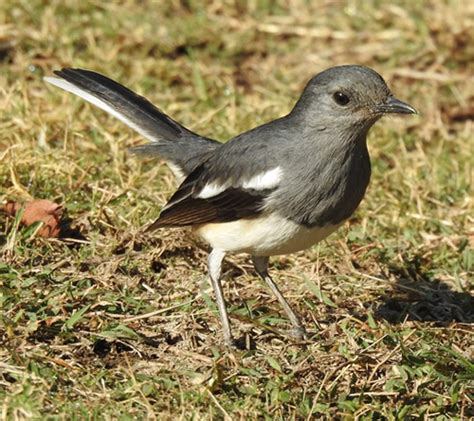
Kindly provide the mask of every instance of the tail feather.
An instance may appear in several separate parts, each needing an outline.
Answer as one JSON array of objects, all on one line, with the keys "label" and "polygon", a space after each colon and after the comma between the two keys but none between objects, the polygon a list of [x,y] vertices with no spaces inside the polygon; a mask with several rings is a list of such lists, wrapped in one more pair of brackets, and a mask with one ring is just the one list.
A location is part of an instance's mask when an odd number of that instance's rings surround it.
[{"label": "tail feather", "polygon": [[201,161],[201,156],[203,157],[220,145],[217,141],[199,136],[170,118],[145,98],[137,94],[120,84],[98,73],[82,69],[65,68],[54,73],[61,78],[45,77],[46,81],[80,97],[109,113],[152,142],[151,144],[132,148],[132,152],[142,155],[160,156],[166,161],[179,168],[180,173],[186,175]]}]

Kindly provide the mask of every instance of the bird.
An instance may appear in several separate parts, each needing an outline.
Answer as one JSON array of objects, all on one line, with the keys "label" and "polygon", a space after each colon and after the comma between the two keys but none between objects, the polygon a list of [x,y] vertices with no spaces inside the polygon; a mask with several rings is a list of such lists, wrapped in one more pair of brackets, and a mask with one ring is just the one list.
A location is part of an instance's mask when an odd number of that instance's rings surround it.
[{"label": "bird", "polygon": [[178,180],[179,186],[161,211],[158,219],[148,226],[147,231],[165,228],[187,227],[209,244],[208,270],[218,309],[225,346],[234,347],[236,343],[232,332],[221,282],[223,258],[229,253],[245,253],[250,255],[255,270],[280,303],[291,324],[290,334],[299,341],[307,337],[306,329],[270,275],[268,269],[270,257],[304,250],[316,244],[338,229],[354,212],[364,197],[371,175],[371,166],[367,143],[367,132],[380,118],[388,114],[417,114],[416,108],[395,97],[381,75],[369,67],[351,64],[331,67],[320,72],[308,81],[299,98],[288,114],[238,135],[223,143],[194,133],[167,115],[149,101],[114,80],[93,71],[77,68],[64,68],[45,78],[46,82],[78,96],[117,118],[144,137],[148,143],[130,148],[132,153],[150,157],[160,157],[170,168]]}]

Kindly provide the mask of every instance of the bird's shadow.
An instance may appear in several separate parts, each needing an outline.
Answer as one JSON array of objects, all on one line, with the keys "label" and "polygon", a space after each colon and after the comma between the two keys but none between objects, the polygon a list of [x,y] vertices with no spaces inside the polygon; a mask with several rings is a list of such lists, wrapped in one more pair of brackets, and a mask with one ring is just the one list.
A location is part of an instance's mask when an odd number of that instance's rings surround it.
[{"label": "bird's shadow", "polygon": [[443,325],[453,322],[474,323],[474,297],[468,292],[457,292],[446,282],[431,276],[422,269],[417,259],[412,259],[402,266],[396,265],[390,265],[388,269],[390,274],[396,281],[395,286],[381,297],[382,302],[375,311],[375,317],[396,324],[406,320],[426,322],[436,322]]}]

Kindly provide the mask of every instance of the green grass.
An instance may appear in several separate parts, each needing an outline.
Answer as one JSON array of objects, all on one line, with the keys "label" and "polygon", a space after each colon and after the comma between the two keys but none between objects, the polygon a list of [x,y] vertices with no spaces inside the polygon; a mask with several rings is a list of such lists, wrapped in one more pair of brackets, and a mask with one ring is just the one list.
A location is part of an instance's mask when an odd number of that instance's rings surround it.
[{"label": "green grass", "polygon": [[[0,201],[47,198],[63,204],[72,223],[86,238],[80,243],[36,237],[34,229],[18,227],[14,220],[0,213],[0,411],[2,419],[391,419],[467,419],[474,417],[473,276],[472,158],[473,46],[468,34],[474,23],[474,11],[470,1],[322,2],[287,1],[209,2],[112,2],[38,1],[4,1],[0,3]],[[216,308],[206,278],[206,247],[181,230],[162,230],[151,236],[141,229],[156,217],[175,186],[170,172],[157,161],[140,161],[126,153],[126,148],[143,141],[119,122],[70,95],[46,86],[41,77],[64,65],[101,71],[143,94],[183,124],[200,133],[223,140],[287,112],[308,79],[323,68],[342,63],[361,63],[375,68],[385,77],[396,96],[416,106],[421,115],[380,121],[368,136],[374,172],[367,196],[353,219],[326,241],[306,252],[272,259],[273,275],[310,330],[310,341],[298,346],[282,333],[289,326],[279,306],[256,277],[247,256],[230,256],[225,267],[225,290],[235,331],[255,345],[248,351],[228,352],[222,345]]]}]

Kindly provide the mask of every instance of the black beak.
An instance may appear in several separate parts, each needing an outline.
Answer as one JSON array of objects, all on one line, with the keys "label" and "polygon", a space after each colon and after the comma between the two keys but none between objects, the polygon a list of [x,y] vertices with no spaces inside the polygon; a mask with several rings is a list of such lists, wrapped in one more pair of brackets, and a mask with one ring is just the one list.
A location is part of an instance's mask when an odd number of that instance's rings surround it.
[{"label": "black beak", "polygon": [[386,114],[390,113],[405,114],[417,114],[416,109],[410,105],[398,99],[393,96],[389,96],[383,103],[376,106],[376,110],[381,113]]}]

